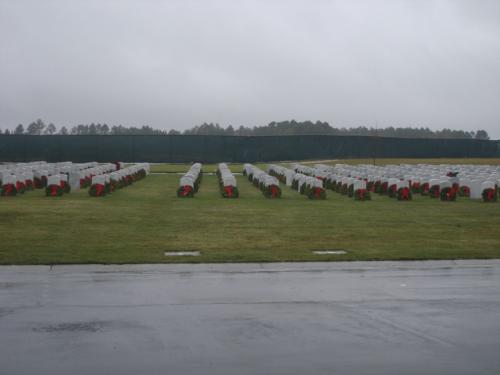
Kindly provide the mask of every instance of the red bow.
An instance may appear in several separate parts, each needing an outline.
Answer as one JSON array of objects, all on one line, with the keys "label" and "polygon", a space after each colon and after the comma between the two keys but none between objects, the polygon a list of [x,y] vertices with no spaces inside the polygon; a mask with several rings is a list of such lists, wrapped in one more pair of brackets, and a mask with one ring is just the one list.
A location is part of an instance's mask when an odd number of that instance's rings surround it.
[{"label": "red bow", "polygon": [[405,187],[406,188],[401,188],[399,191],[400,200],[409,200],[410,194],[410,193],[409,189]]},{"label": "red bow", "polygon": [[435,198],[438,198],[440,194],[440,187],[436,185],[434,185],[433,188],[432,193]]},{"label": "red bow", "polygon": [[192,191],[192,187],[188,185],[181,187],[181,196],[185,197],[185,196],[189,195]]},{"label": "red bow", "polygon": [[224,186],[224,192],[227,197],[231,198],[233,195],[233,186],[229,185],[230,186]]},{"label": "red bow", "polygon": [[60,188],[60,186],[56,185],[55,186],[54,184],[49,186],[50,191],[49,194],[51,196],[57,196]]},{"label": "red bow", "polygon": [[494,189],[487,189],[486,194],[486,200],[489,201],[493,201],[495,197],[496,193]]},{"label": "red bow", "polygon": [[359,200],[365,200],[366,190],[364,189],[359,189],[358,188],[357,193]]},{"label": "red bow", "polygon": [[315,198],[320,198],[322,193],[322,189],[318,187],[316,187],[314,191],[314,194]]},{"label": "red bow", "polygon": [[101,196],[104,195],[105,190],[105,186],[101,184],[95,184],[96,191],[95,195],[97,196]]},{"label": "red bow", "polygon": [[273,185],[269,188],[271,188],[271,196],[272,198],[276,198],[279,194],[279,188],[275,185]]},{"label": "red bow", "polygon": [[455,195],[455,190],[453,188],[449,188],[446,193],[446,200],[449,201],[453,200],[454,199],[456,194]]},{"label": "red bow", "polygon": [[13,184],[6,184],[2,186],[2,195],[8,196],[13,194],[15,188]]}]

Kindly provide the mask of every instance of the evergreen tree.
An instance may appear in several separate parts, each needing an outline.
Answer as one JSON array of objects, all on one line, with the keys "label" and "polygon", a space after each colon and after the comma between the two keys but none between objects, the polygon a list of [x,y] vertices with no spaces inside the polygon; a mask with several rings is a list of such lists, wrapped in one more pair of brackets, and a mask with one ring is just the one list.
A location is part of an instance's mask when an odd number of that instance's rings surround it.
[{"label": "evergreen tree", "polygon": [[46,128],[44,132],[45,135],[52,135],[56,133],[58,131],[53,123],[50,123]]},{"label": "evergreen tree", "polygon": [[37,119],[36,121],[29,124],[27,130],[27,134],[32,135],[41,135],[45,127],[45,125],[41,119]]},{"label": "evergreen tree", "polygon": [[475,134],[475,139],[489,140],[490,138],[488,134],[485,130],[478,130]]},{"label": "evergreen tree", "polygon": [[24,134],[24,126],[22,124],[18,124],[16,128],[15,129],[14,134],[19,134],[17,135]]}]

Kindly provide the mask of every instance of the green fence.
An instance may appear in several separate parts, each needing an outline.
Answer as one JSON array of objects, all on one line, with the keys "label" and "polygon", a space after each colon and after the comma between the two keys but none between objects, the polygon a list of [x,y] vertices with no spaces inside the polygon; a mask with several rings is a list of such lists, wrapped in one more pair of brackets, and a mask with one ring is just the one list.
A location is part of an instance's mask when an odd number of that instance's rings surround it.
[{"label": "green fence", "polygon": [[59,161],[105,161],[186,162],[198,161],[203,162],[249,162],[311,159],[393,157],[407,158],[444,157],[500,157],[500,143],[496,141],[457,139],[416,139],[351,136],[263,136],[257,137],[184,135],[146,136],[137,135],[123,136],[59,136],[0,135],[0,161],[27,161],[44,160],[52,162]]}]

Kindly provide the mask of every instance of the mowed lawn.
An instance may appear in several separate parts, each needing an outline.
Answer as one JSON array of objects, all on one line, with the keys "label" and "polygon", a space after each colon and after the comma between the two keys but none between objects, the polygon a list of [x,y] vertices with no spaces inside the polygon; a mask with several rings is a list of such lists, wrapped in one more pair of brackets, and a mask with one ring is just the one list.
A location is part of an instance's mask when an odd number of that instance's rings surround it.
[{"label": "mowed lawn", "polygon": [[[232,200],[220,198],[216,177],[205,175],[199,192],[194,199],[180,199],[176,197],[179,176],[175,174],[154,174],[135,184],[103,198],[90,198],[86,190],[71,193],[60,198],[46,198],[41,190],[14,197],[0,197],[0,264],[119,263],[196,262],[251,262],[286,261],[417,259],[500,258],[500,203],[489,204],[462,198],[455,202],[442,202],[417,195],[412,202],[400,202],[384,196],[373,195],[373,201],[359,202],[328,190],[326,201],[312,201],[283,185],[282,199],[269,200],[243,176],[237,176],[241,198]],[[165,257],[164,252],[173,250],[200,250],[200,257]],[[344,255],[314,255],[311,250],[327,250],[343,249],[348,252]]]}]

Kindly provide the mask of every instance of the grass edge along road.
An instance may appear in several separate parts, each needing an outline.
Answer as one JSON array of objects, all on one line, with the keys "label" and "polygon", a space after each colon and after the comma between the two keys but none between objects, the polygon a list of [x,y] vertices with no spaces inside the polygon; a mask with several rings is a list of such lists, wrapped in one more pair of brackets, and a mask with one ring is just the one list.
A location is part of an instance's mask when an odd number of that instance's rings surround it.
[{"label": "grass edge along road", "polygon": [[[410,202],[402,202],[374,194],[372,202],[356,202],[351,198],[328,191],[328,198],[324,201],[312,201],[283,185],[282,199],[270,200],[242,176],[237,176],[240,199],[221,199],[215,176],[204,176],[199,193],[192,199],[180,199],[176,197],[179,175],[151,175],[131,186],[103,198],[91,198],[85,189],[59,198],[46,198],[41,190],[14,197],[1,197],[0,205],[0,264],[157,263],[190,262],[258,262],[281,261],[447,259],[500,258],[500,203],[491,204],[461,198],[456,202],[443,202],[419,196]],[[174,250],[200,250],[200,257],[165,257],[164,252]],[[311,250],[325,250],[346,249],[347,255],[314,255]]]}]

